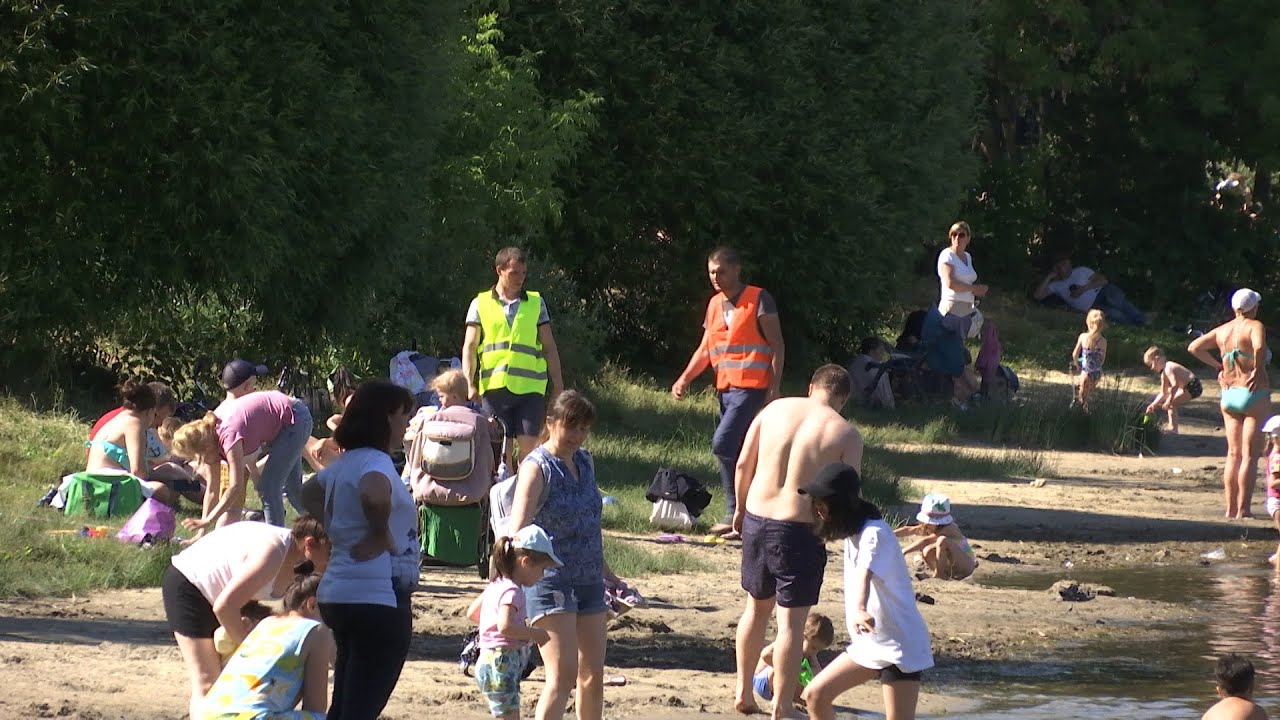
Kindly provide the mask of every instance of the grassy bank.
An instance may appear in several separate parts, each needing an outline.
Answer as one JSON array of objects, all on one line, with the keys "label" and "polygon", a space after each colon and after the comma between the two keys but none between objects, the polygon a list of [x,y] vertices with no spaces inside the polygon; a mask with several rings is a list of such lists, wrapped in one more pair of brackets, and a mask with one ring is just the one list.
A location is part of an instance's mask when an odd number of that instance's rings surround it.
[{"label": "grassy bank", "polygon": [[[114,518],[104,521],[68,517],[48,508],[35,506],[36,501],[65,474],[84,468],[84,442],[88,425],[72,414],[57,411],[33,412],[11,398],[0,398],[0,531],[0,597],[65,595],[103,588],[140,587],[158,585],[171,553],[167,547],[144,549],[112,539],[125,518]],[[86,525],[110,527],[111,539],[88,539],[73,533]]]}]

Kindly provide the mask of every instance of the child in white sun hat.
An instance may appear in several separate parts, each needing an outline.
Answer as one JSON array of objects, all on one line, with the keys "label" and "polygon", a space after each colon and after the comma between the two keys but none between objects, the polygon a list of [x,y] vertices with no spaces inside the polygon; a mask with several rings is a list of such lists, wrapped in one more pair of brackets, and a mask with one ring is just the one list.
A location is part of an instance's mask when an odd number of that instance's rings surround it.
[{"label": "child in white sun hat", "polygon": [[978,564],[972,547],[952,517],[950,500],[945,494],[932,493],[925,496],[916,519],[921,524],[901,527],[894,532],[897,537],[919,537],[902,549],[904,554],[920,551],[934,578],[960,580],[969,577],[974,571]]},{"label": "child in white sun hat", "polygon": [[[1266,469],[1266,495],[1265,508],[1279,531],[1280,529],[1280,415],[1276,415],[1269,418],[1263,426],[1261,431],[1268,437]],[[1270,555],[1269,561],[1274,564],[1280,556],[1280,547],[1275,554]]]}]

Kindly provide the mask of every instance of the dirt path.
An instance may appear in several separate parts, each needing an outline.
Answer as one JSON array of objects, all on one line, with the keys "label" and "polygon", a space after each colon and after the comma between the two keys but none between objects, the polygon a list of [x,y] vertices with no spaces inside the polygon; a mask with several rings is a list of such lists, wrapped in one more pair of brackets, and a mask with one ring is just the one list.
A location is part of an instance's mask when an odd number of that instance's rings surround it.
[{"label": "dirt path", "polygon": [[[1266,519],[1225,522],[1221,517],[1220,474],[1225,445],[1215,404],[1207,398],[1189,412],[1182,437],[1167,438],[1158,457],[1121,457],[1084,453],[1055,453],[1050,457],[1057,471],[1041,485],[1031,479],[991,481],[914,478],[921,492],[940,491],[951,494],[959,520],[984,561],[973,579],[962,583],[919,582],[916,589],[936,602],[919,606],[930,626],[939,667],[962,676],[965,664],[1045,653],[1046,646],[1096,637],[1158,632],[1163,624],[1186,616],[1186,608],[1148,600],[1110,596],[1073,604],[1050,593],[998,588],[983,583],[1001,575],[1029,570],[1059,573],[1064,578],[1085,569],[1199,563],[1203,552],[1221,547],[1231,561],[1261,564],[1274,547],[1276,534]],[[184,717],[188,682],[163,619],[158,590],[108,592],[85,598],[0,603],[0,717],[50,717],[143,720]],[[645,577],[637,580],[652,606],[615,621],[611,629],[607,673],[625,675],[628,685],[606,689],[607,717],[634,718],[723,717],[732,696],[733,634],[740,607],[736,547],[690,546],[722,570],[707,574]],[[461,720],[488,717],[472,682],[458,671],[457,655],[467,624],[462,611],[481,586],[471,571],[426,570],[423,590],[416,597],[415,636],[408,663],[385,717],[405,720],[438,714]],[[835,619],[840,643],[846,641],[839,553],[833,553],[819,610]],[[973,704],[974,700],[930,693],[927,680],[921,713],[945,715]],[[842,704],[848,709],[879,709],[879,688],[872,686],[847,695]],[[524,687],[528,717],[541,683],[541,671]],[[1255,498],[1254,512],[1262,513],[1262,494]]]}]

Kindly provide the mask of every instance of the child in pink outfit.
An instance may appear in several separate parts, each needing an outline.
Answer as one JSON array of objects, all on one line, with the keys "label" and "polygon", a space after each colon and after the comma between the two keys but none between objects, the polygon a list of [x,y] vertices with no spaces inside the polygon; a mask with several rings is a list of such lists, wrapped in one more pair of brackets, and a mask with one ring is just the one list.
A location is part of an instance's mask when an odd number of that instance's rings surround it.
[{"label": "child in pink outfit", "polygon": [[[1265,507],[1267,512],[1272,518],[1278,530],[1280,530],[1280,415],[1270,417],[1262,428],[1262,432],[1268,436],[1268,441],[1266,467],[1266,500]],[[1271,563],[1275,564],[1280,556],[1280,548],[1268,558]]]},{"label": "child in pink outfit", "polygon": [[516,720],[520,717],[519,686],[528,657],[529,643],[545,644],[550,638],[545,630],[528,626],[524,588],[536,584],[548,568],[562,565],[552,548],[551,541],[543,529],[536,525],[528,525],[511,537],[500,537],[494,546],[491,562],[492,581],[468,609],[468,617],[479,626],[479,658],[476,664],[476,681],[488,703],[493,716],[505,720]]}]

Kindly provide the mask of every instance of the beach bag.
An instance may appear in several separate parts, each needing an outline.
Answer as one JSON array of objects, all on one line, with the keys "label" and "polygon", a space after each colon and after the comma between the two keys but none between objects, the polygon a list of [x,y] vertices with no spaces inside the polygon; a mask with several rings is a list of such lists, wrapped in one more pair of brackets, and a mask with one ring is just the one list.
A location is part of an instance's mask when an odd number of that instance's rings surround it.
[{"label": "beach bag", "polygon": [[692,528],[694,521],[683,502],[660,499],[653,503],[653,508],[649,519],[650,523],[661,529],[668,530],[680,530]]},{"label": "beach bag", "polygon": [[425,473],[438,482],[460,481],[470,478],[474,470],[476,458],[475,425],[446,419],[431,418],[425,421],[418,433],[418,440],[421,444],[421,466]]},{"label": "beach bag", "polygon": [[68,515],[86,514],[96,518],[119,517],[133,514],[143,503],[142,484],[137,478],[127,474],[106,474],[86,472],[72,474],[66,497],[65,512]]},{"label": "beach bag", "polygon": [[117,536],[119,540],[132,543],[143,542],[149,538],[154,541],[170,539],[176,530],[176,514],[173,508],[149,497],[122,527]]}]

